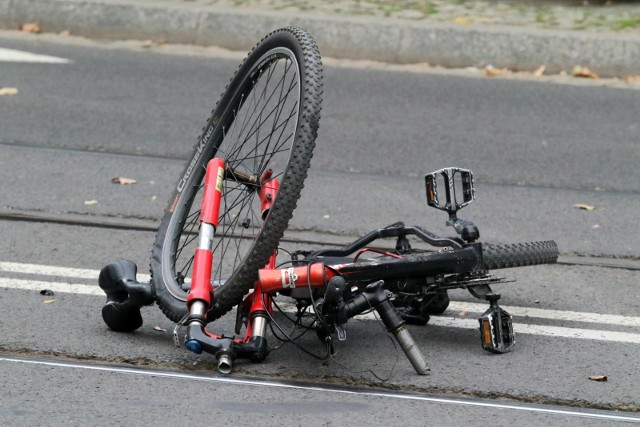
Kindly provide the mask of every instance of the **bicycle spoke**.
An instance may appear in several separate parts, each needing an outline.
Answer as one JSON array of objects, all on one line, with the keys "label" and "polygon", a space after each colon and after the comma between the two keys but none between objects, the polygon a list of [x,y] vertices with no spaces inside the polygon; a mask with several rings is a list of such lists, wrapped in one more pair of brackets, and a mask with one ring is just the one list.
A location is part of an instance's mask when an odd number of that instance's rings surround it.
[{"label": "bicycle spoke", "polygon": [[[266,156],[266,154],[272,141],[272,137],[276,130],[276,124],[278,123],[281,114],[284,110],[285,104],[283,101],[283,94],[286,80],[282,79],[282,84],[280,90],[279,103],[282,107],[276,115],[271,131],[269,135],[269,140],[264,152]],[[294,75],[291,80],[287,93],[290,93],[297,83]],[[284,132],[284,129],[288,123],[291,117],[291,113],[285,122],[285,126],[278,137],[280,138]],[[262,160],[257,170],[262,170],[263,164]],[[297,105],[297,101],[294,105],[294,109]]]},{"label": "bicycle spoke", "polygon": [[[242,143],[239,147],[241,148],[262,126],[264,124],[270,119],[274,112],[276,112],[284,97],[278,100],[276,107],[272,108],[264,119],[265,120],[259,120],[255,123],[249,128],[250,133],[243,138]],[[261,118],[269,102],[275,93],[275,89],[269,97],[262,108],[259,114]],[[285,96],[288,96],[297,85],[297,81],[296,84],[289,88]],[[244,129],[239,133],[238,137],[239,139],[244,131]],[[231,151],[230,158],[236,153],[233,151]],[[234,144],[234,148],[235,146],[238,144]]]}]

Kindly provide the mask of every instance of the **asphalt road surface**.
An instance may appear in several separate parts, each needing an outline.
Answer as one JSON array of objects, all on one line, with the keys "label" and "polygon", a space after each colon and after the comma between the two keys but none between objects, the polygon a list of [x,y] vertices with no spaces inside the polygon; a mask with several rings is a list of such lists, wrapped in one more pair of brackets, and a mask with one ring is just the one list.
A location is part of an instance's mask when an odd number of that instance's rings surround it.
[{"label": "asphalt road surface", "polygon": [[[335,362],[322,363],[289,346],[273,352],[263,364],[237,364],[236,375],[279,380],[299,379],[326,385],[367,385],[456,398],[462,393],[490,402],[550,404],[586,415],[595,408],[633,412],[601,412],[610,418],[580,418],[570,414],[396,399],[360,394],[338,397],[330,392],[287,389],[286,396],[276,402],[271,396],[285,391],[237,384],[202,386],[206,379],[167,378],[156,371],[191,374],[218,381],[212,356],[196,356],[172,344],[172,324],[155,308],[144,309],[145,325],[133,335],[111,333],[99,317],[104,298],[95,283],[99,268],[117,256],[134,260],[145,274],[154,232],[166,202],[202,125],[239,61],[238,55],[186,54],[186,47],[149,48],[0,33],[0,58],[0,87],[17,87],[19,94],[0,96],[0,218],[0,374],[3,384],[0,420],[41,422],[54,405],[66,408],[53,420],[75,423],[85,414],[100,423],[109,423],[112,409],[123,423],[143,406],[146,424],[187,418],[185,395],[198,394],[197,406],[215,403],[211,414],[237,419],[244,402],[252,401],[254,412],[268,416],[267,420],[317,424],[344,419],[357,411],[363,424],[375,417],[385,423],[410,419],[422,425],[426,410],[442,422],[476,423],[487,418],[507,426],[516,417],[526,423],[599,424],[621,414],[631,420],[639,409],[640,246],[637,237],[640,179],[639,91],[592,84],[560,84],[549,81],[526,81],[338,66],[326,66],[323,114],[312,168],[287,238],[311,243],[290,243],[296,248],[346,242],[369,230],[401,220],[443,233],[445,216],[426,207],[422,174],[449,165],[471,168],[476,173],[477,201],[462,212],[480,227],[483,241],[492,243],[555,239],[562,253],[560,265],[506,270],[503,275],[517,282],[501,285],[502,303],[513,313],[518,347],[508,355],[492,356],[480,350],[476,317],[486,306],[462,291],[453,291],[451,308],[425,326],[409,329],[429,360],[431,375],[419,378],[372,318],[351,321]],[[44,364],[77,359],[112,371]],[[112,364],[150,367],[152,374],[122,374]],[[111,176],[135,177],[137,184],[128,186],[111,184]],[[223,331],[232,331],[232,319],[223,318],[216,327]],[[25,410],[19,398],[39,386]],[[316,339],[310,338],[303,344],[320,352]],[[607,375],[607,383],[588,380],[591,375]],[[222,402],[210,391],[215,387],[227,395]],[[53,289],[55,296],[40,296],[40,289]],[[590,211],[574,208],[579,203],[595,207]],[[381,383],[370,371],[390,379]],[[55,392],[67,398],[51,400]],[[158,415],[165,407],[171,415]]]}]

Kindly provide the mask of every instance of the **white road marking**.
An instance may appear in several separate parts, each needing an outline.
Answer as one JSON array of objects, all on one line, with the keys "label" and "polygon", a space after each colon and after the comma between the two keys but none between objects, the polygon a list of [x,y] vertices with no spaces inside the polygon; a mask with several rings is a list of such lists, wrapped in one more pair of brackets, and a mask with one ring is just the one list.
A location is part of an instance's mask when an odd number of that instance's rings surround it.
[{"label": "white road marking", "polygon": [[[32,264],[7,262],[0,262],[0,271],[25,274],[31,274],[51,276],[70,278],[97,280],[99,275],[99,270],[73,268],[53,266]],[[150,281],[150,275],[142,274],[137,274],[137,281],[146,282]]]},{"label": "white road marking", "polygon": [[0,278],[0,287],[12,289],[27,290],[32,291],[51,290],[55,293],[68,293],[81,295],[106,296],[103,290],[96,285],[90,285],[41,281],[7,278]]},{"label": "white road marking", "polygon": [[272,381],[254,380],[226,377],[216,377],[194,374],[139,368],[126,368],[103,365],[51,361],[6,357],[0,357],[0,362],[18,363],[97,371],[186,380],[216,383],[240,385],[255,387],[268,387],[285,389],[304,390],[323,393],[359,395],[382,398],[388,398],[465,406],[512,410],[566,416],[570,416],[632,422],[640,422],[640,417],[613,412],[568,409],[539,405],[530,405],[504,404],[477,399],[469,399],[442,397],[403,393],[377,391],[351,390],[320,385],[312,386]]},{"label": "white road marking", "polygon": [[13,49],[0,48],[0,62],[10,62],[33,63],[65,64],[71,62],[67,59],[53,56],[37,54]]},{"label": "white road marking", "polygon": [[[640,317],[634,317],[618,315],[565,311],[542,309],[536,308],[501,305],[510,315],[517,316],[556,320],[561,320],[583,322],[588,322],[623,326],[640,327]],[[476,313],[482,313],[488,309],[488,305],[480,303],[456,302],[452,302],[450,310],[466,311]]]},{"label": "white road marking", "polygon": [[[522,334],[546,336],[579,339],[614,342],[640,344],[640,334],[625,332],[563,327],[544,325],[525,324],[514,320],[513,327],[517,342],[517,334]],[[479,328],[479,323],[477,319],[466,319],[444,316],[431,316],[429,325],[469,329],[475,329]]]},{"label": "white road marking", "polygon": [[[97,286],[98,270],[72,268],[22,263],[0,262],[0,272],[43,275],[56,277],[57,281],[30,280],[14,278],[0,278],[0,287],[36,291],[49,289],[55,292],[99,296],[105,297],[104,292]],[[528,324],[515,321],[514,326],[514,333],[578,339],[640,344],[640,334],[625,332]],[[513,315],[533,318],[582,322],[606,325],[614,325],[630,327],[640,327],[640,317],[635,317],[605,314],[564,311],[512,306],[502,307]],[[452,301],[448,310],[441,316],[432,316],[429,325],[468,329],[478,329],[478,320],[467,316],[471,313],[482,313],[488,308],[488,304]],[[96,285],[60,282],[60,278],[79,279],[95,280]],[[295,305],[286,303],[279,303],[282,308],[289,311],[295,311]],[[358,319],[375,319],[374,313],[358,316]],[[150,280],[150,275],[138,275],[138,280],[145,282]]]}]

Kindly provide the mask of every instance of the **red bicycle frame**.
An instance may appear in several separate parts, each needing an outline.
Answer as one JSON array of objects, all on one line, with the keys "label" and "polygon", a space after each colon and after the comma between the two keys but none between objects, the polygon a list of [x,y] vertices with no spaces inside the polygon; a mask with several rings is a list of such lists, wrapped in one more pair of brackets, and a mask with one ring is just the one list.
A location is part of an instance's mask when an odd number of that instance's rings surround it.
[{"label": "red bicycle frame", "polygon": [[[187,318],[187,334],[184,347],[198,354],[204,350],[215,355],[218,360],[218,370],[223,373],[231,373],[234,358],[245,358],[256,362],[264,360],[268,353],[266,341],[266,328],[272,313],[272,296],[277,292],[298,287],[326,288],[323,300],[333,314],[332,320],[325,327],[340,330],[347,319],[368,310],[375,309],[390,332],[394,335],[418,374],[426,374],[429,369],[421,353],[405,327],[404,322],[389,300],[383,288],[384,281],[373,282],[361,293],[346,302],[342,299],[347,282],[338,270],[341,266],[327,267],[323,262],[311,263],[306,266],[275,269],[276,257],[275,252],[266,267],[261,270],[253,291],[243,301],[243,308],[248,311],[246,332],[243,339],[216,335],[206,330],[206,315],[215,297],[211,281],[213,257],[213,242],[218,222],[224,179],[228,178],[254,185],[258,179],[226,169],[222,159],[215,158],[208,163],[204,186],[198,247],[195,254],[191,291],[187,299],[189,314]],[[273,178],[271,170],[266,170],[260,178],[258,192],[261,202],[261,216],[265,219],[275,199],[279,186],[277,179]],[[331,332],[325,329],[328,338]]]}]

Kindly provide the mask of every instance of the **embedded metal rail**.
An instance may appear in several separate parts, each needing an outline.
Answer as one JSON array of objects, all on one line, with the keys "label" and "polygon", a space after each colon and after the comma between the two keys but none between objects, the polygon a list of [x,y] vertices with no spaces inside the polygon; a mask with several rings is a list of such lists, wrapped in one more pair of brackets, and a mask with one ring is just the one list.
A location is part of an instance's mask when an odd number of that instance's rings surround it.
[{"label": "embedded metal rail", "polygon": [[[156,232],[159,220],[144,218],[99,217],[76,214],[56,214],[44,212],[0,209],[0,221],[36,222],[77,226],[123,230]],[[575,265],[622,269],[640,271],[640,258],[620,258],[592,256],[578,256],[562,255],[557,259],[557,264],[564,265]],[[320,242],[309,238],[297,238],[295,230],[288,230],[282,242],[306,244],[333,247],[342,247],[348,242],[344,240],[339,242],[324,241]],[[238,235],[233,237],[246,237]]]}]

